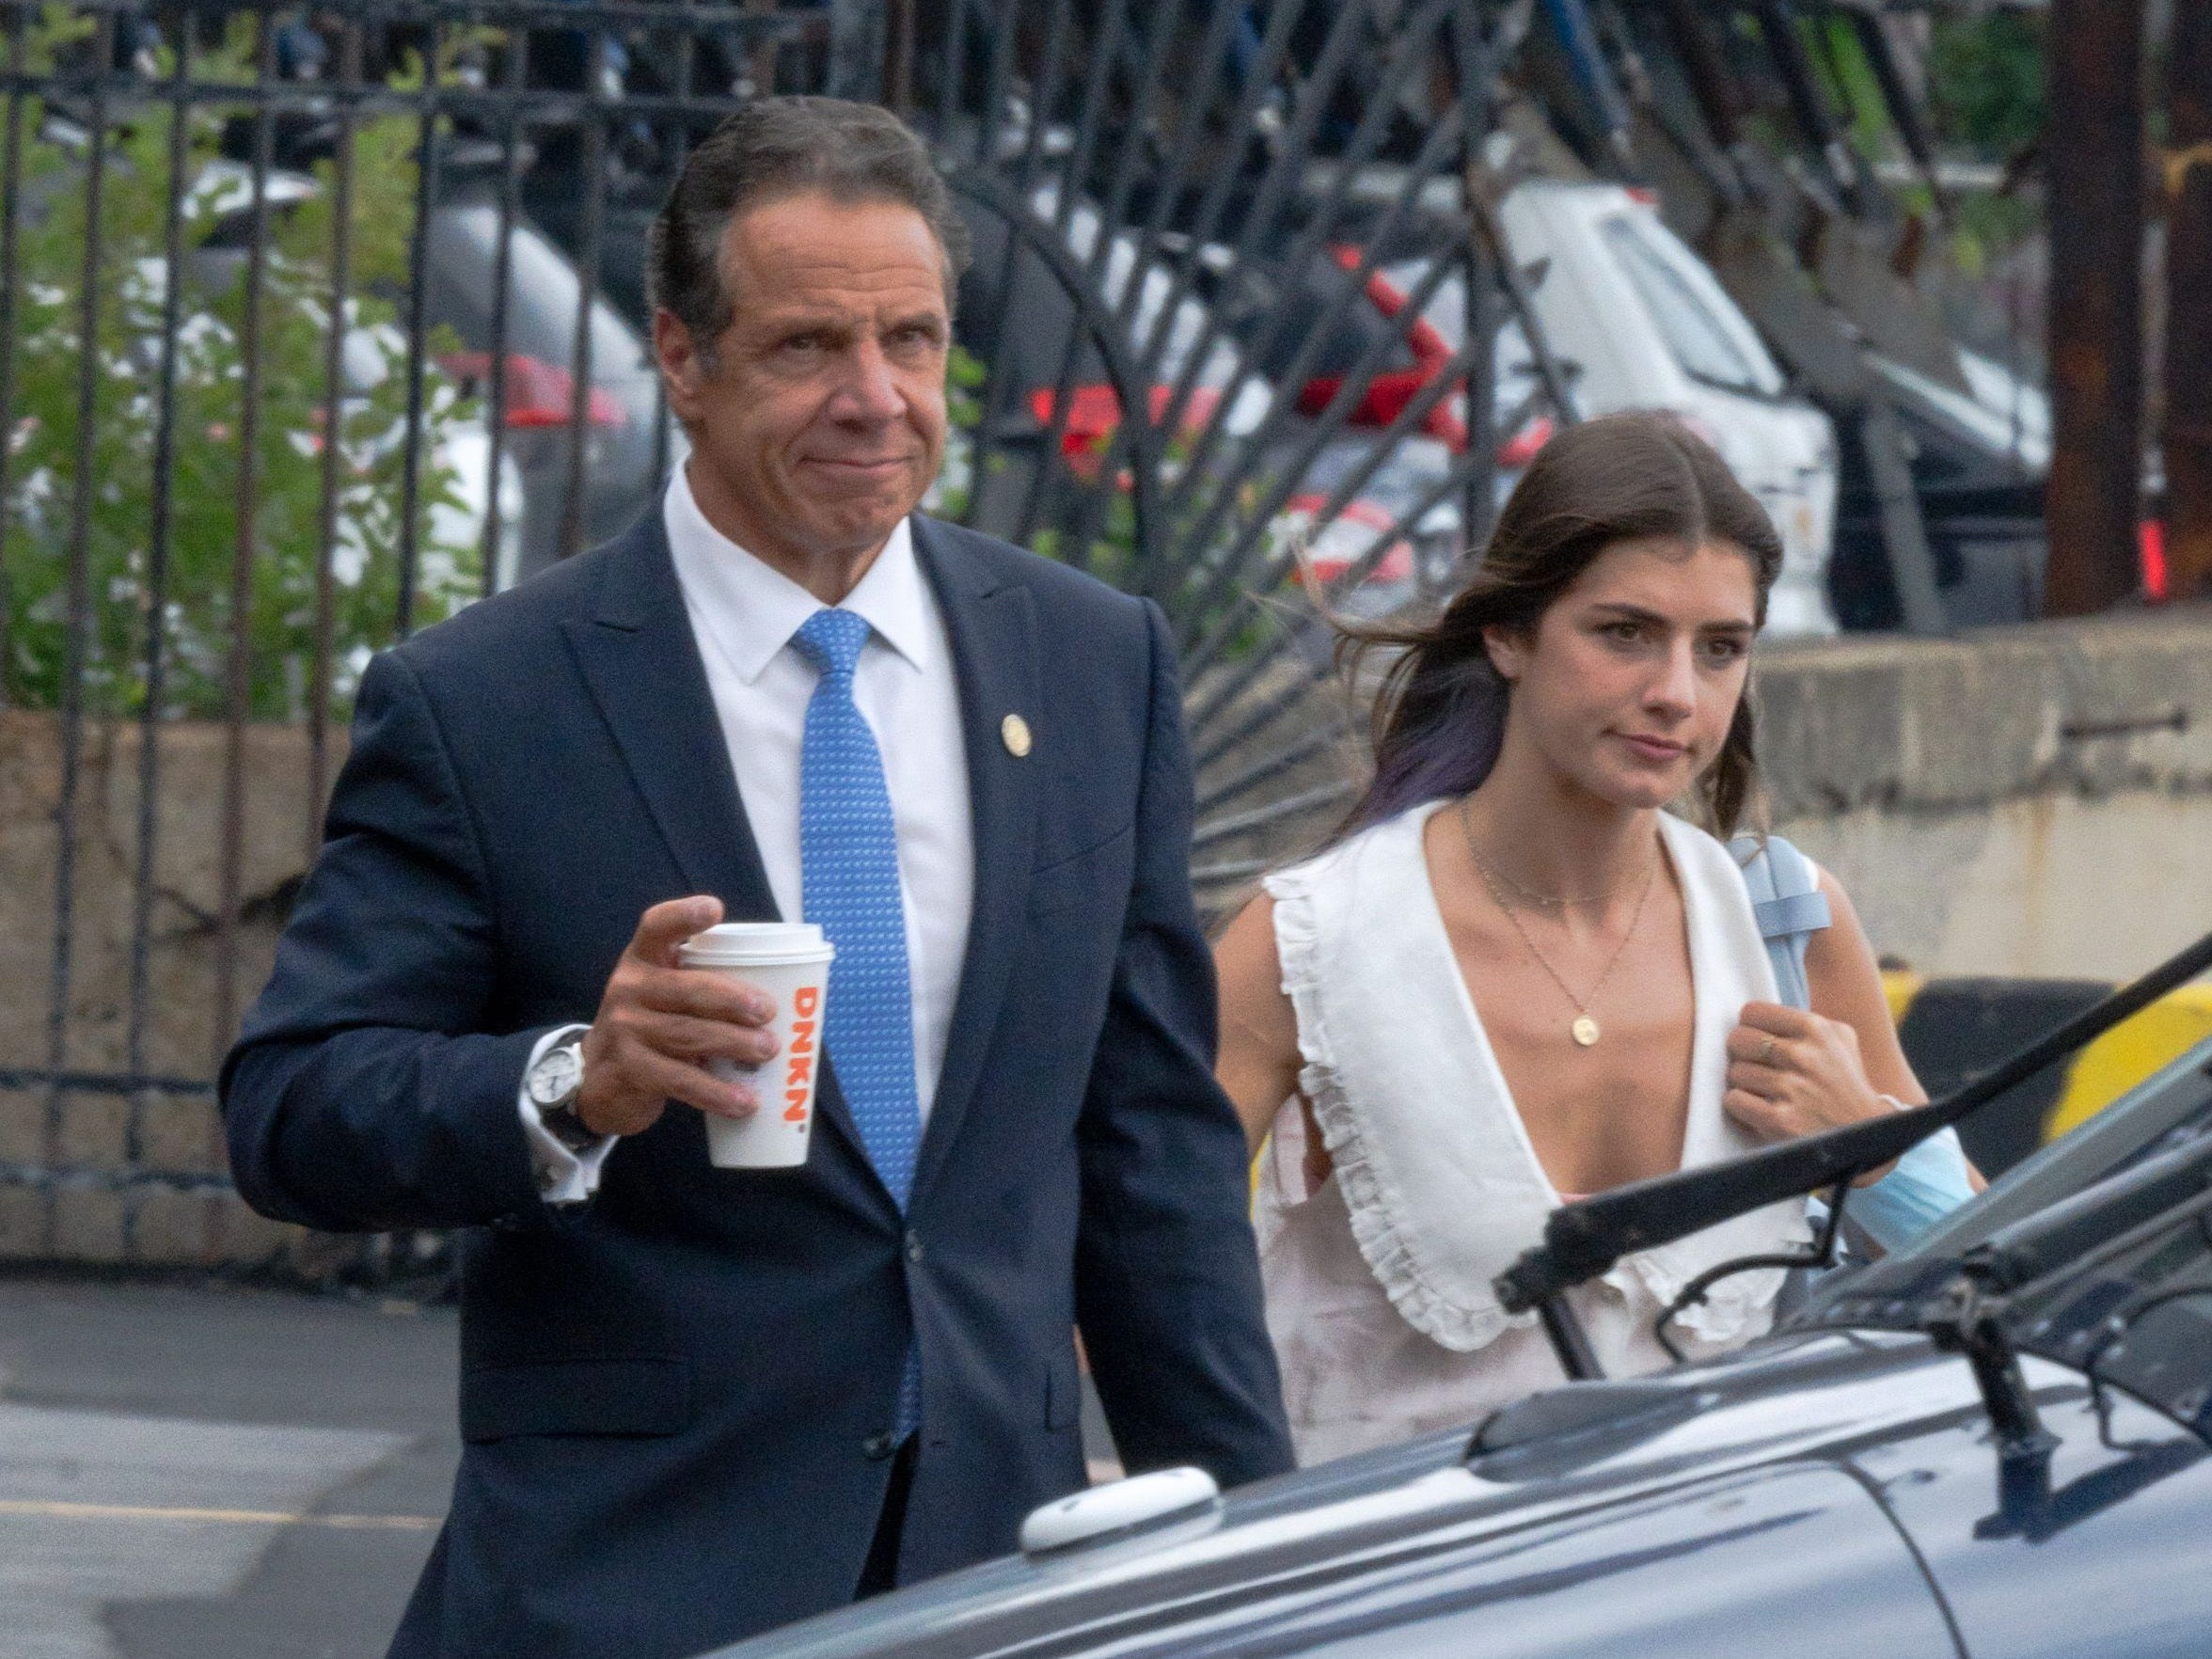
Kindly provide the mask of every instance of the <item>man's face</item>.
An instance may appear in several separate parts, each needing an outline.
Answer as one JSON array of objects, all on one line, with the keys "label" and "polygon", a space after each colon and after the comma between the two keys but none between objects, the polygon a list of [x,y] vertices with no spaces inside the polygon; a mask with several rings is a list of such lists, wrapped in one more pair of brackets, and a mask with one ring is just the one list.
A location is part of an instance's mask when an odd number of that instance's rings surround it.
[{"label": "man's face", "polygon": [[721,246],[722,278],[733,307],[732,322],[704,355],[670,312],[656,317],[656,343],[672,407],[691,436],[690,484],[707,519],[749,550],[795,577],[841,570],[852,578],[918,503],[939,470],[946,427],[945,375],[950,336],[943,252],[923,216],[906,205],[879,201],[842,202],[813,192],[760,204],[731,219]]}]

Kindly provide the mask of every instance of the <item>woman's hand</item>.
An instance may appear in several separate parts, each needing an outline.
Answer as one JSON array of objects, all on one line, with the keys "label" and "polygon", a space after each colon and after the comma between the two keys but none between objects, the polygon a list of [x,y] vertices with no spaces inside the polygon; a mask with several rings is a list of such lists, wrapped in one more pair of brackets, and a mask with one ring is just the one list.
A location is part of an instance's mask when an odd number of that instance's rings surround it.
[{"label": "woman's hand", "polygon": [[1850,1023],[1779,1004],[1755,1002],[1746,1004],[1727,1044],[1729,1059],[1723,1105],[1731,1117],[1756,1133],[1774,1140],[1794,1138],[1888,1114],[1893,1109],[1867,1079],[1857,1031]]}]

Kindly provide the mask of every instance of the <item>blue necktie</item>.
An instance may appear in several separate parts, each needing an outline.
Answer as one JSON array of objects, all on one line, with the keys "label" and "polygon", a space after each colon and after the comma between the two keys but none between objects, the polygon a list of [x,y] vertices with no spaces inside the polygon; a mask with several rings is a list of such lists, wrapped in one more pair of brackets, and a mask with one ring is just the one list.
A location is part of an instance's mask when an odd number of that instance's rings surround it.
[{"label": "blue necktie", "polygon": [[[803,917],[820,925],[835,949],[826,1019],[825,1048],[872,1163],[903,1211],[910,1194],[921,1130],[912,1035],[912,1005],[893,818],[878,745],[853,697],[854,673],[870,624],[855,612],[825,608],[809,618],[793,640],[820,674],[806,713],[800,767],[800,839]],[[903,1439],[919,1424],[919,1356],[910,1349],[899,1394],[894,1434]]]}]

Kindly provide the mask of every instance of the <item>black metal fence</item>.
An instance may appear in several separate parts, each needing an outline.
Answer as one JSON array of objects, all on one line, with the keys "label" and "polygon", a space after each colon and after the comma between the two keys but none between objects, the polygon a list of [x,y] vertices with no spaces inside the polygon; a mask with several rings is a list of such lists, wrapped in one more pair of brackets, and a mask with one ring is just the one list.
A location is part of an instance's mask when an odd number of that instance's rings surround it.
[{"label": "black metal fence", "polygon": [[1572,416],[1571,390],[1499,250],[1493,177],[1481,164],[1498,64],[1516,48],[1529,8],[1417,0],[904,0],[904,4],[356,0],[340,11],[198,6],[0,6],[0,1255],[233,1259],[267,1245],[228,1196],[209,1082],[314,845],[354,685],[369,653],[610,533],[652,504],[684,441],[660,395],[640,275],[645,229],[687,149],[739,101],[772,90],[830,90],[888,103],[930,137],[974,232],[978,257],[959,297],[953,444],[931,507],[1159,599],[1177,627],[1201,781],[1198,879],[1216,893],[1249,872],[1254,832],[1333,798],[1341,716],[1313,691],[1329,654],[1318,606],[1373,614],[1449,582],[1493,511],[1500,452]]}]

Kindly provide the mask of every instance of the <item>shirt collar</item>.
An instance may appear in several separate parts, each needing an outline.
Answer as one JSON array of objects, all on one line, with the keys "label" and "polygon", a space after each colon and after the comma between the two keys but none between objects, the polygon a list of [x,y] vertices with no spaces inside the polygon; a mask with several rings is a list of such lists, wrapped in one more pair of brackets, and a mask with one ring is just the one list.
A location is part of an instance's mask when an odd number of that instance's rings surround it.
[{"label": "shirt collar", "polygon": [[[693,609],[739,679],[750,686],[821,605],[813,593],[722,534],[705,517],[689,488],[687,465],[673,468],[663,504],[665,527],[679,582]],[[874,633],[917,672],[931,668],[935,637],[929,625],[930,601],[913,547],[909,520],[901,518],[881,552],[840,607],[866,619]]]}]

